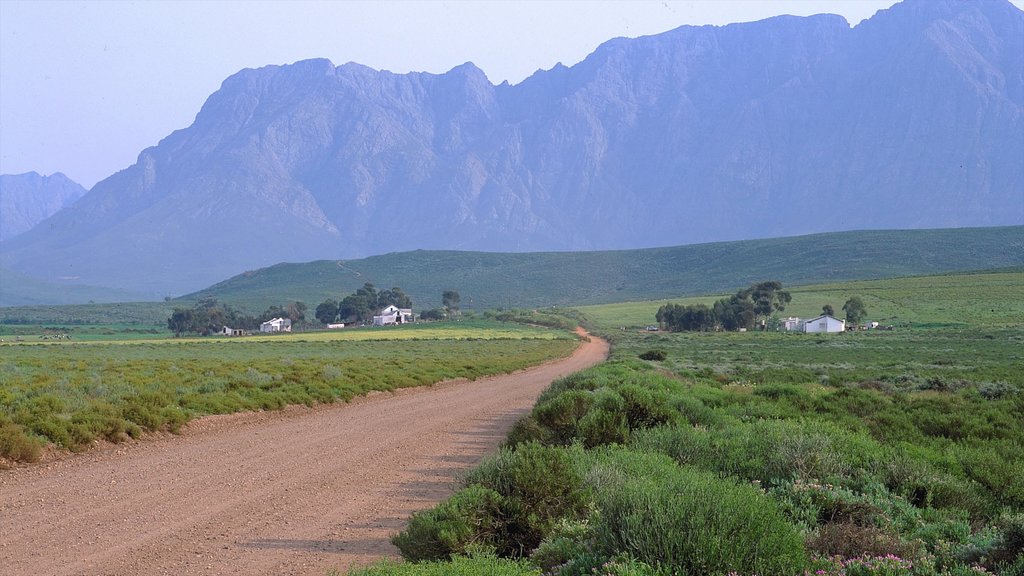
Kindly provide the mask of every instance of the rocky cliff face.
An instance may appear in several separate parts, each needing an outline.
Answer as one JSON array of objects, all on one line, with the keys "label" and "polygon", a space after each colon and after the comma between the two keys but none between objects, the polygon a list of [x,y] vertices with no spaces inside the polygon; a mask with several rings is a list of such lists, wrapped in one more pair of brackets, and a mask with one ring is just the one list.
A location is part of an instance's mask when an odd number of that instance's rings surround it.
[{"label": "rocky cliff face", "polygon": [[0,175],[0,242],[29,230],[37,224],[62,209],[72,204],[87,192],[83,187],[59,172],[49,176],[43,176],[35,172],[14,175]]},{"label": "rocky cliff face", "polygon": [[419,248],[508,251],[628,248],[854,229],[982,226],[1024,223],[1024,13],[1004,0],[907,0],[851,29],[841,16],[785,17],[721,27],[685,27],[647,38],[610,40],[578,65],[538,72],[518,85],[492,85],[471,62],[443,74],[394,74],[320,59],[243,71],[227,79],[197,115],[194,124],[141,153],[137,164],[102,181],[74,207],[4,247],[2,264],[46,277],[65,275],[70,267],[88,283],[173,293],[198,288],[237,272],[275,262],[356,256]]}]

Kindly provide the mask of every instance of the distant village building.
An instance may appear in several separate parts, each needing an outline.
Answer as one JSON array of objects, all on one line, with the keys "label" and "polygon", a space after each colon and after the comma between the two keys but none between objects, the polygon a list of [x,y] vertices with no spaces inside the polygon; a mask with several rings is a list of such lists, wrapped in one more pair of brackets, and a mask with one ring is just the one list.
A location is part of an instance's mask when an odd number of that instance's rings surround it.
[{"label": "distant village building", "polygon": [[413,322],[413,314],[411,309],[401,309],[393,305],[391,305],[381,310],[379,315],[373,316],[373,325],[380,326],[395,324],[404,324]]},{"label": "distant village building", "polygon": [[844,320],[840,320],[826,314],[817,317],[804,322],[803,331],[807,333],[839,333],[844,332],[846,328]]},{"label": "distant village building", "polygon": [[804,322],[798,317],[789,317],[781,322],[781,326],[782,330],[787,331],[802,331]]},{"label": "distant village building", "polygon": [[291,332],[292,323],[290,318],[275,318],[262,323],[260,327],[260,333],[286,332]]},{"label": "distant village building", "polygon": [[225,325],[220,333],[225,336],[244,336],[245,332],[243,329],[231,328]]},{"label": "distant village building", "polygon": [[342,323],[331,323],[327,324],[327,329],[337,329],[344,328],[346,324]]}]

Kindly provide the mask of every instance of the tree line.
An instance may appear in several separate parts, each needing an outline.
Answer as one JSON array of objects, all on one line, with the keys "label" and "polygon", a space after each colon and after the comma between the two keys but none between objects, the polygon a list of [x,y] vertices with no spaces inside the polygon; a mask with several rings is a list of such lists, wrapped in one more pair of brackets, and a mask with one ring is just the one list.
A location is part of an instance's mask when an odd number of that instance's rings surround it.
[{"label": "tree line", "polygon": [[[329,299],[317,305],[314,316],[323,324],[340,323],[360,323],[370,321],[379,311],[392,305],[398,308],[410,309],[414,306],[411,298],[398,286],[378,291],[372,283],[365,283],[364,286],[340,300]],[[460,299],[459,292],[452,290],[445,290],[442,294],[442,307],[424,311],[419,316],[423,319],[442,319],[458,314]]]},{"label": "tree line", "polygon": [[378,291],[372,283],[365,283],[364,286],[340,300],[328,299],[318,305],[315,311],[315,317],[323,324],[327,324],[339,322],[348,323],[370,321],[377,312],[389,306],[393,305],[399,308],[412,308],[412,299],[399,287]]},{"label": "tree line", "polygon": [[195,303],[192,308],[175,307],[168,319],[168,328],[178,336],[187,333],[194,333],[202,335],[209,335],[219,331],[226,326],[237,329],[248,330],[258,330],[262,323],[274,318],[289,318],[294,325],[304,323],[307,306],[304,302],[297,301],[281,306],[273,305],[259,315],[254,316],[245,314],[225,303],[221,303],[215,298],[204,298]]},{"label": "tree line", "polygon": [[[774,313],[783,311],[791,301],[790,293],[782,289],[782,284],[778,281],[771,280],[753,284],[729,297],[718,300],[711,306],[700,304],[692,305],[666,304],[657,309],[656,320],[660,326],[670,331],[734,331],[742,329],[753,329],[756,325],[768,329]],[[844,304],[843,309],[846,313],[846,320],[852,324],[857,324],[866,317],[866,309],[862,300],[855,295]],[[824,305],[823,313],[833,315],[832,305]]]},{"label": "tree line", "polygon": [[774,311],[782,311],[791,300],[791,296],[788,291],[783,290],[780,282],[772,280],[754,284],[729,297],[718,300],[710,307],[703,304],[691,305],[667,304],[660,307],[656,314],[656,319],[659,324],[670,331],[699,331],[752,329],[761,318],[765,324]]}]

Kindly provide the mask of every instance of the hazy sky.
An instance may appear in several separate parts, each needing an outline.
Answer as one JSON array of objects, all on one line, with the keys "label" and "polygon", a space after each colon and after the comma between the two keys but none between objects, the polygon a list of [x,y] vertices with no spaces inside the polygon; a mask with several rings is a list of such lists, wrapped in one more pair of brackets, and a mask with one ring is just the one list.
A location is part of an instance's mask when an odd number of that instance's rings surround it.
[{"label": "hazy sky", "polygon": [[243,68],[286,63],[313,57],[327,57],[337,65],[351,61],[394,72],[423,71],[440,73],[471,60],[496,84],[506,80],[516,84],[538,69],[550,69],[555,63],[576,64],[606,39],[660,33],[685,24],[696,25],[751,21],[781,14],[839,13],[854,24],[895,3],[891,0],[720,0],[597,2],[504,2],[436,1],[398,2],[310,1],[38,1],[0,0],[0,173],[19,173],[33,170],[45,174],[61,171],[87,187],[134,162],[139,152],[175,130],[189,126],[207,97],[230,75]]}]

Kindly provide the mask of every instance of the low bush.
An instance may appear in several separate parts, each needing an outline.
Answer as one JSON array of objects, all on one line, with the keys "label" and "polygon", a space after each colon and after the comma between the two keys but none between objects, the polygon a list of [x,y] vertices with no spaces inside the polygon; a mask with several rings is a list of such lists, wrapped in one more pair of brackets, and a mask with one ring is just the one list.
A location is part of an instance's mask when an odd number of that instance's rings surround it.
[{"label": "low bush", "polygon": [[610,555],[625,553],[649,565],[686,574],[723,574],[732,571],[748,574],[797,574],[804,568],[806,561],[802,537],[784,517],[776,505],[755,488],[719,478],[715,474],[678,467],[665,458],[661,475],[629,478],[613,489],[598,490],[596,497],[601,516],[596,529],[598,546]]},{"label": "low bush", "polygon": [[42,447],[39,441],[26,435],[23,427],[12,422],[0,414],[0,457],[15,462],[35,462],[40,459],[42,452]]},{"label": "low bush", "polygon": [[640,359],[650,361],[664,361],[667,357],[667,352],[662,349],[652,349],[639,354],[638,356]]},{"label": "low bush", "polygon": [[435,507],[421,512],[414,513],[406,529],[393,537],[391,541],[399,550],[404,558],[411,561],[423,561],[446,560],[457,554],[465,554],[471,545],[494,545],[499,535],[504,500],[497,492],[479,485],[470,485]]}]

